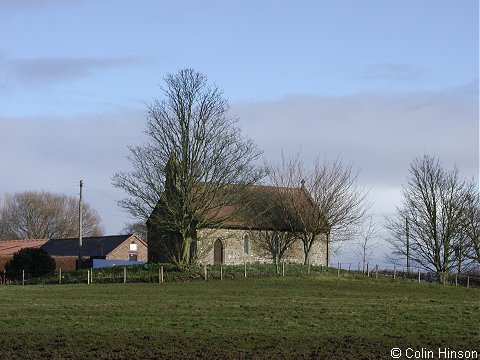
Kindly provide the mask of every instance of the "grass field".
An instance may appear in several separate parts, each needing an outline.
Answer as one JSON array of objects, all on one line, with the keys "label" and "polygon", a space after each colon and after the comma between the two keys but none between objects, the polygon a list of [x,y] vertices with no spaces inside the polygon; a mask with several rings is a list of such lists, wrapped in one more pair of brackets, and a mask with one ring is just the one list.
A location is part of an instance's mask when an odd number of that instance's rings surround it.
[{"label": "grass field", "polygon": [[389,359],[392,347],[432,350],[436,352],[439,347],[454,350],[480,351],[480,289],[455,287],[403,281],[393,282],[387,279],[352,279],[316,275],[308,276],[165,283],[161,284],[107,284],[46,286],[0,286],[1,309],[0,359],[72,358],[79,359],[203,358],[338,359]]}]

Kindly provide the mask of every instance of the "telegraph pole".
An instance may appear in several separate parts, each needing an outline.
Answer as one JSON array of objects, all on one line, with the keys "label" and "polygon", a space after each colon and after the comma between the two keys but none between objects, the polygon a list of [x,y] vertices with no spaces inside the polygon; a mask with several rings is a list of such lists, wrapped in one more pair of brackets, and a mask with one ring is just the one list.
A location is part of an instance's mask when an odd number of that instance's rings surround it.
[{"label": "telegraph pole", "polygon": [[82,212],[83,204],[83,193],[83,182],[84,181],[80,180],[80,187],[79,208],[79,242],[78,263],[78,267],[80,270],[82,263],[82,246],[83,238],[82,240],[83,226]]}]

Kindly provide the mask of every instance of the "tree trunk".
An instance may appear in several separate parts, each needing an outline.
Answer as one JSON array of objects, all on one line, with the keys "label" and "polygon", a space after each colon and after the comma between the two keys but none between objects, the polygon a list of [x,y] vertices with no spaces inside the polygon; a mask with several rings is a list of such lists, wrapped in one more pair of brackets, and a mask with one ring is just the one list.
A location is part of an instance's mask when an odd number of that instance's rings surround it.
[{"label": "tree trunk", "polygon": [[326,234],[326,265],[328,268],[330,261],[330,231],[327,231]]},{"label": "tree trunk", "polygon": [[304,242],[304,265],[306,265],[308,264],[310,249],[312,248],[308,245],[308,241],[306,242]]},{"label": "tree trunk", "polygon": [[180,256],[179,259],[179,263],[178,265],[181,270],[187,269],[190,264],[190,252],[192,241],[193,239],[189,236],[183,236]]}]

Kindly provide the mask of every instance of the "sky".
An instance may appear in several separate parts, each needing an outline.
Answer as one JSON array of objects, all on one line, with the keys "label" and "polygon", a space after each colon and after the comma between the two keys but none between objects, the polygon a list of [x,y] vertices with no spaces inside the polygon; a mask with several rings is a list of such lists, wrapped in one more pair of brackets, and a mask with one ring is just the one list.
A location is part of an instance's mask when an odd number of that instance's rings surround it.
[{"label": "sky", "polygon": [[[84,199],[94,207],[101,217],[107,234],[115,234],[133,220],[115,204],[125,195],[111,184],[112,175],[129,169],[128,146],[144,143],[146,105],[159,98],[164,76],[188,66],[204,74],[222,89],[244,134],[254,140],[263,151],[266,161],[279,161],[282,151],[287,155],[300,151],[307,163],[317,157],[334,159],[338,157],[360,171],[359,183],[368,190],[373,212],[380,223],[401,204],[401,189],[407,178],[409,165],[413,158],[427,154],[438,157],[446,169],[457,166],[465,178],[479,180],[479,0],[413,0],[211,1],[31,0],[0,0],[0,196],[28,190],[50,191],[78,197],[80,179],[84,180]],[[355,261],[352,249],[347,247],[336,257],[341,261]],[[384,254],[376,254],[376,261],[382,261]]]}]

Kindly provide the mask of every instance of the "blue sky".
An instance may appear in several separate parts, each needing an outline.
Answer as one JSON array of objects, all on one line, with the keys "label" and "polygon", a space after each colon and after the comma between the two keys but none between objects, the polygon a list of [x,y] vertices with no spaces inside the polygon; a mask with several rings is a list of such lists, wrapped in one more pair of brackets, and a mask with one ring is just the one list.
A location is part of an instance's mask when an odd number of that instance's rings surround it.
[{"label": "blue sky", "polygon": [[192,67],[204,73],[223,90],[242,129],[263,149],[267,160],[277,160],[281,152],[293,153],[301,148],[307,160],[316,156],[341,157],[361,170],[361,180],[371,192],[377,214],[387,214],[394,210],[412,158],[427,153],[439,157],[447,168],[457,164],[465,176],[478,178],[478,136],[479,6],[478,0],[314,1],[138,1],[0,0],[0,167],[2,171],[0,194],[35,189],[77,194],[78,180],[84,179],[87,199],[103,218],[107,233],[116,233],[131,219],[114,205],[123,194],[110,186],[111,177],[116,171],[128,169],[127,146],[142,143],[145,120],[145,105],[160,95],[158,88],[165,74],[183,67]]}]

